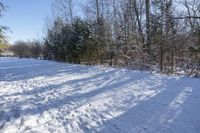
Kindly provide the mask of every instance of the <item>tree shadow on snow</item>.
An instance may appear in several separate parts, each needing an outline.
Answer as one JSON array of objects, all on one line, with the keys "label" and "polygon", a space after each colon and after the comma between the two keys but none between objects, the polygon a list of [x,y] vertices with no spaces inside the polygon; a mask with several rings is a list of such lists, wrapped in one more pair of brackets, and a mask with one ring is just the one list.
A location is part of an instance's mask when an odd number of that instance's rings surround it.
[{"label": "tree shadow on snow", "polygon": [[[60,84],[55,85],[51,85],[43,87],[35,88],[29,91],[19,92],[12,94],[2,96],[5,97],[11,97],[15,96],[20,97],[24,97],[22,98],[28,97],[28,99],[23,100],[25,101],[20,101],[20,99],[18,99],[13,103],[5,103],[6,106],[0,110],[4,110],[6,108],[11,110],[0,112],[0,122],[9,122],[10,120],[14,121],[19,118],[28,115],[36,115],[41,114],[46,111],[48,111],[51,109],[55,109],[63,106],[67,104],[69,104],[69,106],[72,102],[76,102],[83,101],[80,103],[84,104],[89,100],[97,95],[99,95],[107,91],[114,91],[123,86],[129,83],[137,81],[147,77],[142,76],[140,77],[127,77],[125,72],[123,76],[128,78],[123,78],[119,80],[116,80],[120,82],[111,82],[114,80],[119,77],[113,77],[117,71],[118,70],[110,70],[112,71],[98,73],[93,75],[94,76],[79,79],[69,80]],[[66,86],[66,85],[69,86],[73,87],[73,90],[52,98],[49,98],[45,103],[45,97],[50,96],[54,93],[59,93],[59,89]],[[86,86],[91,83],[95,86],[95,88],[90,90],[87,92],[81,92],[81,87]],[[28,108],[24,109],[20,108],[24,105],[29,104],[31,104],[26,101],[31,102],[34,106],[34,108]],[[67,93],[72,93],[74,95],[67,95]],[[78,104],[74,109],[82,105]],[[104,84],[105,80],[109,81],[108,82]],[[88,72],[82,70],[79,72]],[[74,72],[74,68],[70,68],[73,70]],[[68,73],[69,71],[65,69]],[[80,70],[80,68],[78,69],[76,70]]]},{"label": "tree shadow on snow", "polygon": [[[104,122],[100,126],[100,130],[97,132],[105,133],[109,132],[122,133],[161,133],[192,133],[190,132],[197,133],[200,128],[199,121],[200,123],[200,114],[198,110],[200,109],[200,97],[194,96],[200,93],[200,90],[196,88],[198,87],[186,82],[185,78],[179,78],[175,84],[176,86],[167,82],[167,86],[162,92],[151,98],[147,100],[142,101],[135,106],[126,111],[121,115],[110,120]],[[186,85],[181,85],[185,82],[182,81],[185,81]]]},{"label": "tree shadow on snow", "polygon": [[33,59],[17,59],[19,60],[13,59],[8,59],[11,61],[1,64],[0,65],[0,77],[1,77],[0,81],[12,81],[25,80],[33,78],[42,76],[47,77],[61,74],[62,73],[72,74],[77,73],[87,73],[90,69],[94,69],[94,67],[83,66],[79,65],[75,65],[63,63],[59,63],[50,61],[41,61]]},{"label": "tree shadow on snow", "polygon": [[[200,121],[199,117],[192,118],[189,114],[200,116],[199,110],[200,108],[200,98],[198,97],[200,92],[192,83],[188,83],[184,78],[174,79],[176,78],[168,79],[166,78],[162,91],[149,99],[138,101],[135,106],[129,108],[125,107],[123,111],[124,113],[112,119],[104,121],[99,125],[98,129],[92,129],[86,132],[99,132],[103,133],[112,132],[118,133],[119,132],[130,132],[151,133],[162,132],[166,133],[177,132],[191,132],[191,128],[195,132],[200,131],[200,126],[197,125]],[[20,101],[20,99],[16,99],[16,101],[12,103],[4,103],[4,106],[0,106],[0,129],[3,128],[6,123],[30,115],[39,115],[52,109],[57,109],[65,105],[69,106],[77,102],[77,106],[73,106],[74,108],[68,111],[74,110],[85,104],[93,98],[106,92],[116,92],[125,85],[132,84],[139,82],[145,79],[150,79],[150,74],[141,75],[141,72],[136,72],[131,75],[127,75],[127,72],[121,73],[117,75],[119,70],[114,69],[106,72],[101,72],[94,74],[90,77],[68,80],[58,84],[52,84],[42,87],[37,87],[27,91],[14,93],[14,94],[3,95],[0,97],[22,97],[27,99]],[[36,60],[29,61],[25,60],[18,62],[14,59],[13,62],[6,62],[0,65],[0,77],[2,77],[0,81],[14,81],[33,78],[41,76],[45,77],[54,76],[60,74],[72,74],[76,73],[81,74],[86,74],[95,68],[93,67],[74,65],[63,64],[46,61],[39,62]],[[31,103],[35,107],[22,109],[22,106],[26,105]],[[84,129],[88,123],[84,124],[82,123],[79,127]],[[131,104],[135,97],[126,102]],[[187,128],[181,129],[181,124],[182,124]],[[69,87],[73,88],[70,90],[65,90]],[[24,62],[29,63],[24,67]],[[45,99],[48,95],[49,99]],[[84,89],[88,90],[85,93]],[[158,91],[162,89],[159,87]],[[64,93],[61,92],[65,89]],[[61,94],[59,95],[53,95],[55,94]],[[180,122],[184,120],[184,123]]]}]

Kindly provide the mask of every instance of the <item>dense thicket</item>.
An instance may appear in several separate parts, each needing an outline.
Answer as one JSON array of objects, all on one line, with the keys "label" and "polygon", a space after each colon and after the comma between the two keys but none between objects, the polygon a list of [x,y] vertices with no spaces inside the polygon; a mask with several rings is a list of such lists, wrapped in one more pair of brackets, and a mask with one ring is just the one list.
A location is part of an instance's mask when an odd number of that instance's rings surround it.
[{"label": "dense thicket", "polygon": [[75,1],[69,0],[57,0],[55,10],[57,10],[56,18],[61,18],[54,21],[53,28],[49,29],[45,40],[46,52],[46,57],[49,59],[54,59],[62,61],[66,61],[76,63],[104,63],[117,66],[136,68],[160,68],[161,71],[173,73],[180,70],[183,70],[189,74],[199,71],[200,61],[200,23],[199,19],[200,13],[200,2],[197,0],[186,0],[178,2],[171,0],[88,0],[82,3],[83,12],[87,15],[81,19],[73,19],[76,14],[74,10]]}]

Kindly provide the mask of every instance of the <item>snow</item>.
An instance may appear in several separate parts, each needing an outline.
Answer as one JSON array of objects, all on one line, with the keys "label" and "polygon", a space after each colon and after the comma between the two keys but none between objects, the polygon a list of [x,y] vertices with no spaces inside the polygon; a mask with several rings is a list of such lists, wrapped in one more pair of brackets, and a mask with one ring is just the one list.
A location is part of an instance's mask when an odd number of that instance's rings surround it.
[{"label": "snow", "polygon": [[0,58],[0,133],[63,133],[94,133],[98,132],[103,133],[200,133],[200,79],[152,74],[148,72],[140,71],[136,71],[96,66],[88,66],[68,64],[41,60],[10,58]]}]

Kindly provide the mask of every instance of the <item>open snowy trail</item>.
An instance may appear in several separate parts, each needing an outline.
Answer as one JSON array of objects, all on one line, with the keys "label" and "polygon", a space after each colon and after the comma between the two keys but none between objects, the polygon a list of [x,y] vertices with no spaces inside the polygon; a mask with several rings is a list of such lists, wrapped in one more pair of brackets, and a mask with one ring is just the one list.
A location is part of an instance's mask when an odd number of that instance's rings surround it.
[{"label": "open snowy trail", "polygon": [[200,133],[200,80],[198,79],[171,76],[167,76],[158,74],[151,74],[147,72],[101,67],[75,65],[38,60],[28,59],[6,58],[0,58],[0,133],[72,133],[94,133],[98,132],[103,133]]}]

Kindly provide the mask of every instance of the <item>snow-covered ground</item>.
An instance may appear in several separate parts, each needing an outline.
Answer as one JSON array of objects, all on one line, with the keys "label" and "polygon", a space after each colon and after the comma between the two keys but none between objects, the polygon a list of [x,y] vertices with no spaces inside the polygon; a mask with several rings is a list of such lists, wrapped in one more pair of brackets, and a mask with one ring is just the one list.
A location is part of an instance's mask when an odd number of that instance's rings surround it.
[{"label": "snow-covered ground", "polygon": [[50,132],[55,133],[94,133],[98,132],[103,133],[200,133],[200,79],[160,75],[161,74],[151,74],[147,72],[135,71],[102,67],[87,66],[75,65],[38,60],[28,59],[6,58],[0,58],[0,133],[46,133]]}]

